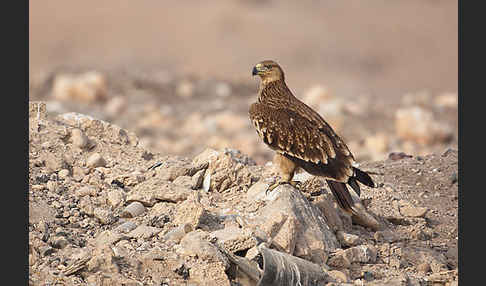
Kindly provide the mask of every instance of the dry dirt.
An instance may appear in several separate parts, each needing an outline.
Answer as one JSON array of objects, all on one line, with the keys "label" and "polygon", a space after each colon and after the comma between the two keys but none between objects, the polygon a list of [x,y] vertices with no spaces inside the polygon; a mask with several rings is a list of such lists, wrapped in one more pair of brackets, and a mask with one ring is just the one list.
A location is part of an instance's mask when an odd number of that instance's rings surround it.
[{"label": "dry dirt", "polygon": [[[276,175],[270,163],[258,164],[249,156],[234,149],[217,148],[217,157],[204,164],[213,154],[207,150],[196,156],[179,156],[144,148],[134,132],[80,113],[48,113],[49,106],[32,101],[30,106],[29,157],[29,276],[31,285],[86,285],[244,285],[229,262],[211,246],[218,231],[225,230],[237,236],[256,230],[235,218],[247,219],[269,204],[266,200],[248,201],[248,193],[261,182],[273,181]],[[333,228],[333,236],[341,232],[359,237],[359,241],[351,245],[341,241],[338,249],[325,250],[323,265],[330,264],[333,275],[328,285],[348,285],[341,281],[362,285],[457,285],[457,231],[458,167],[457,150],[444,148],[443,142],[428,147],[442,150],[426,155],[400,156],[396,151],[384,160],[362,161],[361,168],[371,172],[379,187],[375,189],[363,188],[361,196],[363,204],[383,226],[380,230],[364,227],[340,211],[322,181],[310,180],[302,190],[310,205],[324,201],[333,204],[333,216],[323,210],[326,217],[340,217],[338,225],[329,222],[324,226]],[[337,262],[333,255],[340,257],[339,250],[371,245],[375,257],[369,261],[351,256],[350,263]],[[254,244],[234,249],[234,254],[244,256]],[[140,214],[135,210],[132,218],[127,208],[135,202],[139,202]],[[263,161],[268,155],[263,152],[255,155]],[[189,223],[188,235],[179,230]],[[205,182],[208,172],[212,175],[210,186]],[[158,162],[163,164],[152,170],[147,169]],[[175,134],[172,144],[179,144]],[[257,136],[248,130],[247,136]],[[101,154],[102,160],[92,155]]]}]

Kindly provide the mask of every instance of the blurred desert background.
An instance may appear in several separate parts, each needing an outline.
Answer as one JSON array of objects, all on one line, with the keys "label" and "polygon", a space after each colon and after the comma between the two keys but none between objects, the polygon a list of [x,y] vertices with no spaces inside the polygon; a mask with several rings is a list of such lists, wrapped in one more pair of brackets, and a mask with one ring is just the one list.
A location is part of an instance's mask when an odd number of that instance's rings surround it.
[{"label": "blurred desert background", "polygon": [[[29,73],[31,88],[30,98],[65,99],[61,106],[55,105],[63,110],[81,111],[84,106],[74,102],[53,88],[55,77],[64,74],[75,75],[93,71],[101,73],[107,92],[99,98],[106,101],[85,99],[84,103],[95,104],[84,112],[104,118],[109,116],[109,110],[115,110],[113,121],[135,131],[145,138],[145,144],[156,150],[182,154],[196,148],[190,155],[203,150],[204,146],[184,148],[189,137],[203,131],[206,140],[197,140],[199,144],[237,147],[252,155],[265,152],[254,133],[241,135],[252,128],[245,119],[248,106],[255,98],[258,80],[250,75],[254,64],[263,59],[274,59],[284,68],[288,85],[298,97],[315,106],[324,105],[320,110],[325,119],[335,123],[336,128],[347,141],[363,141],[367,135],[381,136],[395,128],[393,111],[405,103],[414,105],[428,100],[435,107],[434,98],[446,95],[442,100],[454,103],[458,85],[458,21],[456,1],[268,1],[146,1],[139,3],[128,1],[94,1],[72,2],[51,1],[30,1],[29,44]],[[447,109],[436,116],[445,116],[454,131],[457,109]],[[177,115],[186,116],[184,122],[191,121],[191,130],[176,129],[172,124],[179,119]],[[181,139],[177,148],[167,147],[169,135]],[[341,115],[340,109],[352,109],[361,119]],[[393,137],[382,143],[384,152],[394,148]],[[234,146],[225,146],[239,135],[246,137]],[[412,148],[409,143],[406,151],[421,151],[422,147]],[[224,126],[233,119],[241,124]],[[340,104],[324,102],[336,99]],[[362,152],[354,148],[357,157]],[[108,104],[106,109],[95,109]]]},{"label": "blurred desert background", "polygon": [[[49,280],[70,263],[70,246],[78,245],[69,239],[68,249],[56,242],[61,237],[81,237],[87,242],[118,224],[118,210],[127,204],[125,193],[130,194],[130,184],[125,184],[120,200],[110,205],[107,195],[115,185],[96,185],[109,177],[110,172],[138,172],[131,183],[141,185],[140,177],[155,160],[182,164],[181,158],[195,158],[209,148],[249,157],[244,160],[268,171],[273,152],[260,141],[248,118],[248,107],[255,101],[259,79],[251,76],[252,67],[261,60],[274,59],[285,71],[287,84],[296,96],[319,112],[345,141],[359,163],[384,169],[390,182],[378,181],[407,192],[393,191],[373,198],[378,209],[396,199],[396,207],[404,203],[398,197],[430,209],[431,217],[422,215],[408,224],[391,227],[425,248],[442,255],[440,267],[427,260],[433,270],[417,272],[421,264],[404,268],[406,264],[386,262],[390,275],[416,272],[421,283],[430,275],[455,270],[456,276],[443,281],[457,281],[457,157],[458,131],[458,2],[449,0],[297,1],[284,0],[148,1],[75,1],[46,0],[29,2],[29,102],[45,101],[45,112],[52,121],[30,131],[30,206],[32,210],[29,227],[33,252],[28,256],[33,274],[50,273]],[[130,138],[108,146],[98,120],[126,131]],[[96,151],[106,159],[98,171],[87,168],[87,157]],[[81,284],[92,281],[97,268],[70,276]],[[378,248],[383,245],[374,240],[373,234],[350,225],[346,231],[367,237]],[[80,202],[89,197],[98,199],[101,219],[85,208],[96,203]],[[45,228],[57,226],[67,235],[56,236],[55,241],[45,236]],[[132,154],[131,147],[144,149],[142,157],[120,159],[119,154]],[[78,196],[77,190],[88,183],[99,191]],[[352,280],[359,279],[362,266],[344,273]],[[433,231],[439,236],[414,236],[418,228]],[[81,136],[77,143],[69,130],[79,129],[91,138]],[[436,187],[424,182],[431,174],[438,177]],[[388,275],[369,269],[378,281]],[[403,249],[402,242],[388,241],[389,245]],[[164,161],[163,156],[179,156],[173,161]],[[37,221],[49,208],[51,215]],[[40,104],[37,110],[37,120],[42,119]],[[391,215],[387,210],[377,214],[382,217]],[[136,147],[124,146],[125,142],[135,142]],[[422,174],[424,161],[430,170]],[[55,131],[60,121],[66,128]],[[80,151],[73,147],[79,143],[85,148]],[[55,205],[60,199],[66,207]],[[69,158],[57,163],[66,153]],[[121,163],[125,169],[113,168]],[[85,249],[82,240],[78,246]]]}]

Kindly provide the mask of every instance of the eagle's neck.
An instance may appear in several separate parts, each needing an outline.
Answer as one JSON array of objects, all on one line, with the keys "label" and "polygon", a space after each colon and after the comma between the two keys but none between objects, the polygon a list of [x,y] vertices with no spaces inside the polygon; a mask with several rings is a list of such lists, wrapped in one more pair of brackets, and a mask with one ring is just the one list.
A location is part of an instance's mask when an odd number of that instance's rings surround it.
[{"label": "eagle's neck", "polygon": [[284,103],[289,101],[292,94],[288,88],[284,80],[280,79],[281,80],[276,80],[268,82],[262,81],[260,85],[258,101],[260,102],[275,103],[277,102]]}]

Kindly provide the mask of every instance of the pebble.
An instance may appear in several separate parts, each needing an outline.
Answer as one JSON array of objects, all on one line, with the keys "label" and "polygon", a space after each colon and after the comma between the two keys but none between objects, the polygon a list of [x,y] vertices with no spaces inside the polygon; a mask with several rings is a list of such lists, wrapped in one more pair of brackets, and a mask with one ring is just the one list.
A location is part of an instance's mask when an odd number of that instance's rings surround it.
[{"label": "pebble", "polygon": [[191,181],[191,188],[195,190],[201,188],[203,184],[205,169],[201,170],[200,170],[193,175]]},{"label": "pebble", "polygon": [[95,196],[97,192],[95,188],[90,186],[84,186],[75,191],[75,195],[79,197],[90,196]]},{"label": "pebble", "polygon": [[54,172],[59,171],[63,169],[67,166],[67,163],[65,161],[63,156],[55,156],[54,154],[50,153],[47,154],[45,161],[45,165],[49,171]]},{"label": "pebble", "polygon": [[407,206],[408,205],[400,207],[400,212],[403,216],[410,217],[424,217],[426,213],[428,210],[429,209],[425,207],[421,207]]},{"label": "pebble", "polygon": [[147,239],[161,232],[162,229],[154,227],[143,225],[141,225],[136,228],[128,233],[127,236],[129,237],[136,238],[140,238]]},{"label": "pebble", "polygon": [[110,224],[114,222],[115,220],[115,219],[111,211],[108,210],[100,207],[96,208],[95,208],[93,213],[96,218],[98,219],[101,224]]},{"label": "pebble", "polygon": [[337,233],[337,237],[343,246],[355,246],[359,244],[360,240],[359,236],[352,234],[346,233],[342,231],[338,231]]},{"label": "pebble", "polygon": [[128,218],[132,218],[142,214],[145,210],[145,208],[143,204],[137,201],[130,203],[123,211],[122,210],[121,217]]},{"label": "pebble", "polygon": [[102,156],[98,153],[94,153],[88,157],[86,161],[86,165],[89,167],[95,168],[98,167],[104,167],[106,164],[106,162]]},{"label": "pebble", "polygon": [[66,179],[69,175],[70,173],[68,169],[63,169],[59,171],[58,174],[59,178],[62,179]]},{"label": "pebble", "polygon": [[137,224],[131,221],[127,221],[123,223],[116,228],[116,231],[123,233],[127,233],[131,231],[137,227]]},{"label": "pebble", "polygon": [[58,183],[55,181],[48,181],[46,185],[47,189],[51,192],[55,192],[56,191],[58,187]]},{"label": "pebble", "polygon": [[63,249],[64,248],[68,245],[69,245],[69,242],[65,237],[61,236],[57,238],[51,243],[52,247],[59,249]]},{"label": "pebble", "polygon": [[192,225],[188,223],[185,223],[173,229],[166,233],[163,237],[164,240],[168,241],[172,241],[176,243],[179,243],[184,236],[188,233],[192,231],[193,229]]},{"label": "pebble", "polygon": [[344,272],[337,270],[332,270],[328,272],[329,275],[337,281],[335,282],[344,283],[350,282],[349,278]]},{"label": "pebble", "polygon": [[431,269],[431,267],[429,263],[424,262],[424,263],[419,264],[417,267],[417,271],[419,272],[426,273],[430,271]]},{"label": "pebble", "polygon": [[207,192],[209,191],[210,186],[211,176],[210,172],[206,172],[206,176],[205,174],[202,185],[204,191]]},{"label": "pebble", "polygon": [[78,128],[74,128],[71,132],[71,138],[73,145],[74,146],[78,148],[82,149],[88,146],[89,140],[87,136],[79,129]]},{"label": "pebble", "polygon": [[382,230],[384,231],[379,231],[375,232],[374,237],[374,238],[376,241],[392,243],[396,241],[400,240],[400,238],[398,234],[389,230]]},{"label": "pebble", "polygon": [[108,193],[107,196],[107,200],[110,205],[114,208],[115,208],[123,204],[125,199],[125,195],[124,191],[117,189],[118,190],[113,190]]},{"label": "pebble", "polygon": [[36,184],[34,185],[32,185],[31,188],[32,191],[41,191],[45,188],[44,185]]},{"label": "pebble", "polygon": [[80,167],[75,167],[77,166],[73,167],[73,179],[78,182],[82,181],[86,174],[85,173],[84,169]]}]

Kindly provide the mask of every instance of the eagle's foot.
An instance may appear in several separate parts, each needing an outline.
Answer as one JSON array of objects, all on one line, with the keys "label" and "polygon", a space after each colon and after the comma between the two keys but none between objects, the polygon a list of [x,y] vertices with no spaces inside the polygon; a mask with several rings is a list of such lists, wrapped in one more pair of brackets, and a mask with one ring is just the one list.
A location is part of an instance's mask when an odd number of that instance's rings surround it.
[{"label": "eagle's foot", "polygon": [[268,187],[265,193],[265,195],[266,195],[280,185],[287,184],[289,184],[295,188],[299,189],[300,191],[301,183],[300,181],[278,181]]}]

